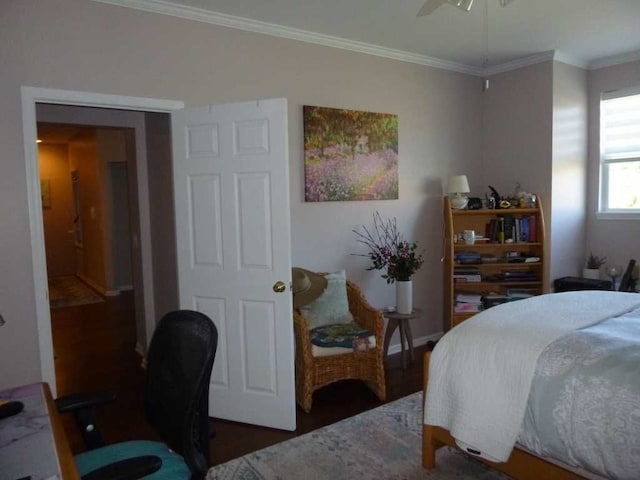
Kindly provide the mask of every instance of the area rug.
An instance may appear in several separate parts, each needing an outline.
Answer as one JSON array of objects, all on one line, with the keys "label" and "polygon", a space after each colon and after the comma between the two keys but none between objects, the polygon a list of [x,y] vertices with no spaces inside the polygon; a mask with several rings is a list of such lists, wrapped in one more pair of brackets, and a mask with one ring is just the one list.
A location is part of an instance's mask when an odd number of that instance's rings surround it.
[{"label": "area rug", "polygon": [[457,450],[447,447],[440,448],[437,452],[435,470],[425,470],[421,465],[422,407],[422,393],[418,392],[393,402],[295,438],[266,448],[211,468],[207,475],[206,480],[271,480],[370,479],[399,480],[427,479],[434,480],[489,480],[509,478]]},{"label": "area rug", "polygon": [[48,280],[50,308],[54,309],[95,303],[104,302],[103,298],[75,276],[62,276],[60,277],[53,277]]}]

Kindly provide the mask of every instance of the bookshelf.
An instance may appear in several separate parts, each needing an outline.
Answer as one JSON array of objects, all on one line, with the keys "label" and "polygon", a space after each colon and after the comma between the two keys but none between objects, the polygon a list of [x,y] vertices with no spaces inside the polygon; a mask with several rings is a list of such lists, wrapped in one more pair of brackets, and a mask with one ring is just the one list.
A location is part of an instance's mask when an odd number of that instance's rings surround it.
[{"label": "bookshelf", "polygon": [[[474,315],[480,309],[500,303],[547,292],[546,285],[547,262],[544,217],[538,196],[535,208],[526,208],[463,210],[452,209],[448,197],[444,198],[445,241],[444,270],[444,326],[446,331]],[[473,230],[482,238],[469,245],[462,238],[463,230]]]}]

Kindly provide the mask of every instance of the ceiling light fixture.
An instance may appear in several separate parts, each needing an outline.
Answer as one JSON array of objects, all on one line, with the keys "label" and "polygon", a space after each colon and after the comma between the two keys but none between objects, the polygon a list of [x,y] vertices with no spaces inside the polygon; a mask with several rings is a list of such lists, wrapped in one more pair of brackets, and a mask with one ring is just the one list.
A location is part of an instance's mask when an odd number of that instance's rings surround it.
[{"label": "ceiling light fixture", "polygon": [[[462,9],[468,12],[469,11],[471,10],[474,0],[449,0],[449,2],[457,7]],[[500,0],[503,1],[505,0]]]},{"label": "ceiling light fixture", "polygon": [[[482,84],[482,91],[484,92],[489,89],[489,83],[488,72],[487,72],[489,64],[489,1],[485,0],[484,37],[484,49],[483,60],[482,65],[484,78]],[[504,6],[509,0],[500,0],[501,5]]]},{"label": "ceiling light fixture", "polygon": [[37,139],[36,142],[38,144],[43,142],[43,140],[39,139]]}]

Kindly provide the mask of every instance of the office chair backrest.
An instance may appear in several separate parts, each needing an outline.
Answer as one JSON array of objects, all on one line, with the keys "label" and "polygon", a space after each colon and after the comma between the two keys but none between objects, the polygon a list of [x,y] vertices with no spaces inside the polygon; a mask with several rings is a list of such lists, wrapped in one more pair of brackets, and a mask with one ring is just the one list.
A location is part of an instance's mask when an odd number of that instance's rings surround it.
[{"label": "office chair backrest", "polygon": [[208,470],[209,444],[208,404],[210,378],[217,346],[218,336],[217,330],[211,319],[201,313],[188,310],[179,310],[167,314],[161,318],[154,332],[148,354],[148,372],[145,393],[145,409],[150,423],[160,434],[164,442],[173,450],[182,455],[195,479],[201,476]]}]

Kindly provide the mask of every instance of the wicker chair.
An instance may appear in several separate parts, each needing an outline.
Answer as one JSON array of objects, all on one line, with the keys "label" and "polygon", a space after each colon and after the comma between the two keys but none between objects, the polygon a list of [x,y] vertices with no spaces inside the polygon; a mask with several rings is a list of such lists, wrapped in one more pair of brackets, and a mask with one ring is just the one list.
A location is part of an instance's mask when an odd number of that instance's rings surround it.
[{"label": "wicker chair", "polygon": [[369,305],[361,291],[355,284],[347,280],[346,284],[350,312],[358,324],[373,333],[376,339],[376,347],[368,350],[328,356],[316,357],[312,356],[312,345],[309,338],[309,322],[298,310],[294,311],[294,329],[296,345],[295,361],[296,365],[296,401],[305,412],[309,412],[312,405],[312,397],[315,390],[334,382],[346,379],[356,379],[364,381],[374,392],[380,400],[385,400],[386,394],[383,348],[384,325],[382,312]]}]

